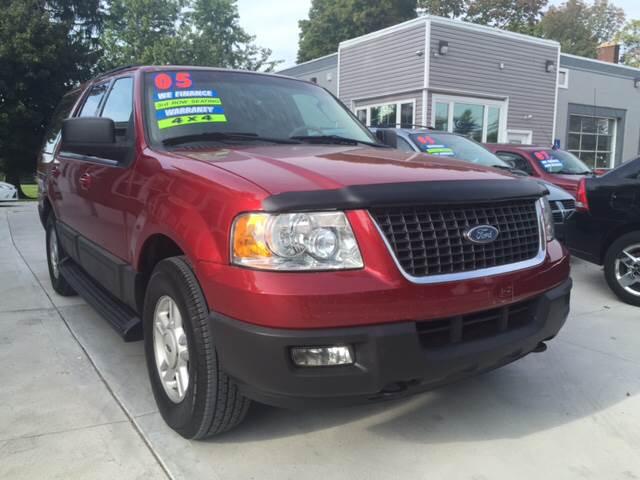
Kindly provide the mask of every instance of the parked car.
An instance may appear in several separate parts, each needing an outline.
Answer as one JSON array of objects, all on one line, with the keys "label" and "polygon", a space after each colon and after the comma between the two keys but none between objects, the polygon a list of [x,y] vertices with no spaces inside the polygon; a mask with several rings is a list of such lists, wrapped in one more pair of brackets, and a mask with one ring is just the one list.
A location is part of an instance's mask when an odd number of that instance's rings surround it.
[{"label": "parked car", "polygon": [[554,184],[568,192],[575,197],[579,181],[586,176],[593,176],[594,172],[576,156],[567,151],[540,146],[501,144],[487,144],[486,147],[506,162],[534,177],[542,179]]},{"label": "parked car", "polygon": [[574,255],[599,265],[604,265],[605,277],[609,286],[620,299],[629,304],[640,306],[640,158],[623,164],[600,177],[585,178],[580,181],[577,196],[577,211],[567,225],[567,244]]},{"label": "parked car", "polygon": [[[379,136],[382,142],[407,152],[423,152],[430,155],[452,157],[479,165],[506,170],[519,175],[528,175],[528,173],[501,159],[482,145],[465,136],[458,134],[427,129],[387,128],[371,128],[372,132]],[[550,182],[539,178],[535,179],[549,191],[548,199],[551,206],[557,239],[564,240],[564,222],[575,212],[575,200],[572,195]]]},{"label": "parked car", "polygon": [[0,182],[0,201],[13,201],[18,199],[18,191],[16,187],[6,182]]},{"label": "parked car", "polygon": [[165,422],[186,438],[201,438],[228,430],[242,421],[251,400],[282,406],[349,404],[399,397],[499,367],[534,351],[543,351],[562,326],[568,314],[571,284],[568,253],[554,237],[551,211],[539,183],[515,178],[507,173],[442,158],[430,162],[383,146],[335,97],[313,83],[266,74],[193,67],[135,67],[102,75],[85,86],[64,123],[40,204],[50,276],[55,291],[63,295],[82,294],[128,341],[143,336],[152,391]]}]

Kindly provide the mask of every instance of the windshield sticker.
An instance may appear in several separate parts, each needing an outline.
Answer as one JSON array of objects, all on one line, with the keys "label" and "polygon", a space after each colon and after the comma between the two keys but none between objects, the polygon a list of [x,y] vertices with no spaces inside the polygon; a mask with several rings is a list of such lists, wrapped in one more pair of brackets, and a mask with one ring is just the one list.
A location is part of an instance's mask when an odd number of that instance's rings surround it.
[{"label": "windshield sticker", "polygon": [[422,135],[417,137],[418,142],[423,145],[435,145],[436,142],[432,137],[428,136],[424,136]]},{"label": "windshield sticker", "polygon": [[551,172],[558,171],[563,169],[564,165],[563,161],[557,158],[551,156],[548,152],[544,151],[539,151],[534,153],[534,156],[539,160],[541,165],[546,171]]},{"label": "windshield sticker", "polygon": [[226,123],[227,120],[222,102],[215,90],[207,89],[193,89],[193,82],[188,72],[169,72],[157,74],[154,78],[154,105],[158,128],[163,129],[193,124],[212,123]]},{"label": "windshield sticker", "polygon": [[428,146],[424,149],[426,153],[431,155],[446,156],[455,156],[454,151],[450,148],[446,147],[442,145],[434,145],[432,146]]}]

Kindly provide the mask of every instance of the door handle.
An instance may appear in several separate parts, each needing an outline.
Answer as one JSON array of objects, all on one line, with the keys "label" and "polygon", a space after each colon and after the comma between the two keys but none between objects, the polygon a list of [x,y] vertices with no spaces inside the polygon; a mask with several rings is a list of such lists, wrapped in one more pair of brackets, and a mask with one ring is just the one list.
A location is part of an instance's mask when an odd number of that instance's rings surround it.
[{"label": "door handle", "polygon": [[81,187],[86,190],[90,189],[92,185],[93,179],[93,178],[89,173],[85,173],[80,176],[79,181]]}]

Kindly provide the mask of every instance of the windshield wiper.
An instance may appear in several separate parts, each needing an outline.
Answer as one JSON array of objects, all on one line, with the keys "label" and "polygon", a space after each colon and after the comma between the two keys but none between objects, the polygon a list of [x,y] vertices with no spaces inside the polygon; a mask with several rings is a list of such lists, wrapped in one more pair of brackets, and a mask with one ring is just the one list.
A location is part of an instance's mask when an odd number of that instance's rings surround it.
[{"label": "windshield wiper", "polygon": [[262,137],[255,133],[231,132],[205,132],[205,133],[185,135],[178,136],[165,139],[161,142],[166,146],[205,141],[226,141],[230,140],[253,141],[260,141],[283,144],[299,144],[300,142],[293,139]]},{"label": "windshield wiper", "polygon": [[588,171],[578,172],[566,171],[562,170],[558,172],[555,172],[559,174],[572,175],[587,175],[592,173],[594,172]]},{"label": "windshield wiper", "polygon": [[355,145],[362,144],[378,148],[391,148],[386,145],[378,143],[365,141],[336,135],[306,135],[304,136],[294,136],[289,138],[295,140],[299,140],[303,142],[326,144]]}]

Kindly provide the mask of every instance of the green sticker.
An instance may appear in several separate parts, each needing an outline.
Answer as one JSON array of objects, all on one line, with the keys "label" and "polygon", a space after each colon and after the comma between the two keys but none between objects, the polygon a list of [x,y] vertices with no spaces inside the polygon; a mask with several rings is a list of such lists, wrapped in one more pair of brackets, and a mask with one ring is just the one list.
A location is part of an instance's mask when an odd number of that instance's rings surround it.
[{"label": "green sticker", "polygon": [[186,125],[202,123],[223,123],[227,121],[225,114],[206,114],[204,115],[189,115],[173,117],[158,120],[158,128],[163,129]]},{"label": "green sticker", "polygon": [[181,98],[177,99],[173,99],[154,102],[155,110],[161,110],[169,108],[181,107],[190,106],[196,106],[221,105],[221,101],[220,98]]},{"label": "green sticker", "polygon": [[426,153],[434,155],[454,155],[453,149],[445,147],[440,147],[442,148],[427,148]]}]

